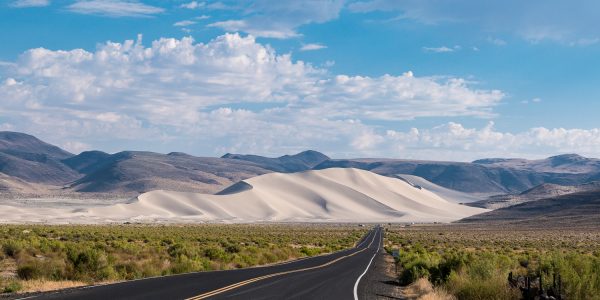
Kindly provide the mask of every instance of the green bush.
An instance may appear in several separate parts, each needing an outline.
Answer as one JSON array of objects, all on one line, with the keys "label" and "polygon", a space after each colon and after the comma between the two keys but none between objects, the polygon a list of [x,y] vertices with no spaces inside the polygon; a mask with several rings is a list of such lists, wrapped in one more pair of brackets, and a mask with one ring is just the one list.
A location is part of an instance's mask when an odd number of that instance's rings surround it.
[{"label": "green bush", "polygon": [[41,273],[38,267],[34,265],[24,265],[17,268],[17,274],[20,279],[27,280],[36,279],[40,277]]},{"label": "green bush", "polygon": [[[109,280],[123,280],[196,271],[238,268],[270,263],[352,247],[359,238],[365,234],[367,229],[353,226],[325,225],[263,225],[231,224],[227,225],[208,224],[182,226],[122,225],[70,225],[66,226],[50,225],[0,225],[0,257],[12,257],[17,264],[18,280],[40,279],[53,280],[72,280],[90,282]],[[1,292],[5,285],[0,285]]]},{"label": "green bush", "polygon": [[2,249],[4,254],[10,257],[15,257],[17,253],[21,251],[23,249],[23,245],[19,241],[11,240],[6,240],[2,245]]},{"label": "green bush", "polygon": [[2,290],[3,293],[14,293],[19,291],[22,289],[22,285],[17,281],[11,281],[5,285]]}]

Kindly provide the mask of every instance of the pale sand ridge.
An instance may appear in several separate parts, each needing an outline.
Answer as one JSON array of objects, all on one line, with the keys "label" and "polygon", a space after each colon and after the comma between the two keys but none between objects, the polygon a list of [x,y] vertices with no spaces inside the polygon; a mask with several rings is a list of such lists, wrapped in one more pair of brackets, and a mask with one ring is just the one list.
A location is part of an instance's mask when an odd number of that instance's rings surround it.
[{"label": "pale sand ridge", "polygon": [[[382,176],[368,171],[356,169],[333,168],[329,169],[288,174],[278,173],[270,173],[245,180],[221,195],[177,192],[159,190],[145,193],[137,197],[137,202],[69,211],[47,209],[38,213],[44,213],[46,222],[72,222],[77,223],[138,222],[263,222],[267,221],[290,222],[450,222],[488,210],[465,206],[450,202],[425,188],[419,189],[400,179]],[[27,220],[34,221],[36,213],[29,208],[21,217],[14,218],[17,213],[13,208],[11,216],[1,212],[0,220],[17,222]]]}]

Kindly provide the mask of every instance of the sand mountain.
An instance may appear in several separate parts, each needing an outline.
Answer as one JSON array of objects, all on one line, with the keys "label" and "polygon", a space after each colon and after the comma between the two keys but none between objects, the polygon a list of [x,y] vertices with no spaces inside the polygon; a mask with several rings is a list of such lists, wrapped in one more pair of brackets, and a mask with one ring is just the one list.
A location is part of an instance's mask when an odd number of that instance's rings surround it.
[{"label": "sand mountain", "polygon": [[38,208],[0,207],[0,211],[5,211],[2,217],[11,222],[22,222],[42,219],[50,223],[70,222],[87,223],[122,222],[254,222],[258,221],[269,222],[442,222],[452,221],[487,211],[483,209],[470,207],[447,201],[438,195],[424,188],[418,188],[400,179],[383,176],[367,171],[349,168],[345,169],[334,168],[332,169],[291,173],[271,173],[244,180],[233,185],[218,195],[195,193],[176,192],[160,190],[144,193],[131,202],[107,206],[73,210],[56,208],[48,209]]}]

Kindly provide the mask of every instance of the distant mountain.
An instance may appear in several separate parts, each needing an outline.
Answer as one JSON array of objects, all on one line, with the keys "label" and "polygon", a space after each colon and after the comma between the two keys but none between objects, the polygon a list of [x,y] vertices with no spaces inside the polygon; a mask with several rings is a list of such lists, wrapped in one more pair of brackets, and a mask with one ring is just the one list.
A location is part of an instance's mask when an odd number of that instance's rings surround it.
[{"label": "distant mountain", "polygon": [[44,142],[33,136],[22,133],[4,131],[0,131],[0,152],[12,155],[26,159],[31,158],[41,160],[42,156],[47,158],[59,160],[68,158],[74,155],[58,147]]},{"label": "distant mountain", "polygon": [[83,174],[89,174],[95,171],[102,166],[103,162],[111,156],[110,154],[100,151],[86,151],[74,156],[65,159],[61,161],[71,168]]},{"label": "distant mountain", "polygon": [[507,159],[496,158],[479,160],[472,163],[392,159],[332,159],[321,153],[310,150],[296,154],[272,158],[255,155],[227,154],[220,158],[197,157],[177,152],[166,154],[127,151],[111,155],[100,151],[89,151],[74,155],[55,146],[46,143],[30,135],[12,132],[0,132],[0,172],[12,178],[35,184],[51,185],[55,188],[67,185],[67,192],[139,193],[157,189],[203,192],[215,192],[234,182],[270,172],[288,173],[309,170],[317,170],[331,168],[358,168],[391,177],[401,174],[419,176],[441,187],[467,193],[476,193],[482,195],[517,194],[541,184],[576,185],[600,179],[600,160],[572,154],[556,156],[541,160]]},{"label": "distant mountain", "polygon": [[235,182],[258,175],[271,172],[254,163],[239,160],[197,157],[181,153],[160,154],[151,152],[142,152],[126,151],[108,156],[95,165],[88,174],[73,183],[70,188],[75,191],[82,192],[133,192],[140,193],[157,189],[193,192],[215,192]]},{"label": "distant mountain", "polygon": [[79,177],[78,172],[61,163],[61,159],[66,159],[74,155],[57,147],[46,143],[30,135],[13,132],[0,132],[0,172],[12,177],[17,178],[32,183],[39,183],[59,185],[75,180]]},{"label": "distant mountain", "polygon": [[571,173],[575,174],[590,173],[596,173],[600,172],[600,159],[592,158],[588,158],[575,154],[566,154],[562,155],[554,156],[544,159],[537,160],[515,159],[487,159],[477,160],[472,163],[476,164],[485,165],[489,167],[497,167],[510,168],[537,172],[556,173]]},{"label": "distant mountain", "polygon": [[521,192],[543,183],[552,183],[564,185],[575,185],[590,181],[592,176],[598,175],[600,178],[600,167],[599,160],[565,155],[553,157],[543,160],[531,161],[520,159],[485,159],[476,161],[472,163],[390,159],[362,159],[328,160],[314,167],[314,169],[322,169],[336,167],[352,167],[371,171],[382,175],[391,176],[398,174],[408,174],[418,176],[446,188],[469,193],[505,194]]},{"label": "distant mountain", "polygon": [[308,170],[325,161],[330,159],[329,157],[319,152],[310,150],[293,155],[286,155],[276,158],[272,158],[254,155],[243,155],[226,153],[222,158],[242,160],[255,163],[266,169],[277,172],[283,172],[287,173],[292,172],[296,172]]},{"label": "distant mountain", "polygon": [[466,218],[459,221],[461,223],[508,223],[530,225],[542,227],[557,226],[563,227],[574,226],[596,226],[600,225],[600,190],[594,190],[585,192],[575,193],[533,201],[527,202],[477,215]]},{"label": "distant mountain", "polygon": [[6,175],[7,174],[0,173],[0,194],[23,193],[33,193],[38,191],[40,187],[35,184],[30,183],[18,178]]},{"label": "distant mountain", "polygon": [[421,177],[446,188],[471,193],[484,193],[495,194],[521,191],[544,182],[543,175],[525,171],[507,168],[489,167],[477,164],[456,162],[443,162],[407,160],[373,159],[360,159],[356,160],[329,160],[317,165],[314,169],[322,169],[334,167],[353,167],[371,171],[382,175],[391,176],[398,174],[408,174]]},{"label": "distant mountain", "polygon": [[571,186],[564,186],[555,184],[545,183],[537,186],[533,188],[517,194],[512,194],[492,196],[486,199],[466,204],[470,206],[492,209],[495,209],[507,207],[527,202],[569,194],[589,191],[600,190],[600,180],[579,185]]}]

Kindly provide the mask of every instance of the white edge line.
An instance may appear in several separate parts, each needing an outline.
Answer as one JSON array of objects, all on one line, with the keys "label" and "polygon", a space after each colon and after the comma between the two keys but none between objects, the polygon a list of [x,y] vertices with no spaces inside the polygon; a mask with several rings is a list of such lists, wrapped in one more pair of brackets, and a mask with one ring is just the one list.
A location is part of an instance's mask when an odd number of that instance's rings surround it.
[{"label": "white edge line", "polygon": [[353,291],[354,295],[354,300],[358,300],[357,290],[358,286],[359,283],[362,278],[367,272],[369,269],[372,262],[376,256],[379,251],[380,246],[381,244],[379,240],[377,250],[374,254],[366,268],[362,274],[360,275],[355,283]]}]

